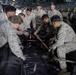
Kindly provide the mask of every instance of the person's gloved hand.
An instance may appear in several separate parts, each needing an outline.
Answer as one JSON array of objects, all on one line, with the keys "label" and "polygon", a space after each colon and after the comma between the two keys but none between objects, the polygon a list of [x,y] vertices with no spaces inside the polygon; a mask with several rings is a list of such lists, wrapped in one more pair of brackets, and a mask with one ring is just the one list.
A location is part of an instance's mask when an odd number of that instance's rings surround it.
[{"label": "person's gloved hand", "polygon": [[25,58],[27,57],[23,56],[21,57],[20,57],[22,61],[25,61],[27,59]]},{"label": "person's gloved hand", "polygon": [[24,47],[24,46],[20,45],[20,47],[23,51]]},{"label": "person's gloved hand", "polygon": [[49,52],[51,52],[53,49],[51,46],[48,51]]}]

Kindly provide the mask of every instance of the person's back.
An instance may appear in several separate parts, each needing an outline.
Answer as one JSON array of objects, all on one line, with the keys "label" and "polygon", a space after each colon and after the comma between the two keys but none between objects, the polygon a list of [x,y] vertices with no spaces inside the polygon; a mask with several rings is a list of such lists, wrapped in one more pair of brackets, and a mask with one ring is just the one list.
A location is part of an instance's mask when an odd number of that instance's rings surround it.
[{"label": "person's back", "polygon": [[[70,42],[74,42],[76,38],[76,35],[74,31],[69,25],[64,22],[62,22],[62,25],[59,31],[58,35],[62,33],[60,32],[64,32],[66,36],[65,37],[65,42],[63,43]],[[63,37],[65,36],[63,35],[62,35]]]}]

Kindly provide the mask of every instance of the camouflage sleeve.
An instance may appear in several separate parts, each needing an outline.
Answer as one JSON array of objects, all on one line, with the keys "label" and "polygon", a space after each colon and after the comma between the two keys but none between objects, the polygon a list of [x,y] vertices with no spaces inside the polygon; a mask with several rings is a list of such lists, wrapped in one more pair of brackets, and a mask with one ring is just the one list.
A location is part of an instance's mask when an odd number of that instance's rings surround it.
[{"label": "camouflage sleeve", "polygon": [[65,41],[66,35],[66,28],[64,28],[60,29],[60,30],[57,37],[58,37],[58,39],[54,45],[53,44],[53,49],[57,49],[56,48],[63,45]]},{"label": "camouflage sleeve", "polygon": [[21,50],[19,45],[17,36],[13,29],[11,27],[9,22],[4,24],[3,23],[1,30],[2,28],[3,33],[4,33],[9,44],[9,46],[12,52],[18,57],[22,57],[23,55],[22,50]]},{"label": "camouflage sleeve", "polygon": [[25,27],[23,22],[19,27],[19,30],[22,31],[23,31]]},{"label": "camouflage sleeve", "polygon": [[22,44],[18,36],[17,35],[17,40],[19,45],[21,45]]},{"label": "camouflage sleeve", "polygon": [[22,31],[16,30],[15,31],[17,35],[22,35],[24,33]]},{"label": "camouflage sleeve", "polygon": [[42,26],[41,24],[36,30],[35,32],[37,35],[40,30]]}]

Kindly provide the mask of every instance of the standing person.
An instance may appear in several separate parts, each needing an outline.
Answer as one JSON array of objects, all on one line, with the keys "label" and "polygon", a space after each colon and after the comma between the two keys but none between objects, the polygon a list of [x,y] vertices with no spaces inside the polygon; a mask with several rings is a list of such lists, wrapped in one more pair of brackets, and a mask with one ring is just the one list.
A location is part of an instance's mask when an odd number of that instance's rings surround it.
[{"label": "standing person", "polygon": [[35,12],[36,18],[37,16],[41,17],[45,14],[47,13],[43,10],[41,5],[39,4],[38,3],[37,8]]},{"label": "standing person", "polygon": [[2,21],[0,21],[0,62],[1,60],[0,67],[0,72],[1,74],[0,75],[20,75],[21,73],[21,60],[25,61],[26,58],[25,57],[23,54],[22,50],[20,48],[20,44],[21,44],[15,31],[13,30],[16,29],[17,29],[22,22],[22,19],[20,17],[16,16],[15,16],[13,17],[12,17],[11,21],[6,20]]},{"label": "standing person", "polygon": [[36,22],[34,13],[32,13],[32,9],[33,8],[29,7],[26,9],[25,16],[26,16],[23,22],[24,26],[26,29],[30,29],[30,25],[32,21],[32,25],[35,30],[36,26]]},{"label": "standing person", "polygon": [[61,16],[60,17],[62,21],[63,19],[62,15],[57,9],[56,11],[55,4],[53,3],[51,3],[50,7],[50,11],[49,9],[48,14],[49,18],[50,18],[55,15]]},{"label": "standing person", "polygon": [[41,23],[41,19],[44,14],[46,14],[46,13],[42,8],[42,6],[38,4],[37,7],[36,11],[35,11],[36,23],[36,28],[38,28],[39,27]]},{"label": "standing person", "polygon": [[[76,50],[76,35],[73,29],[67,24],[60,20],[62,19],[57,15],[54,15],[51,19],[52,24],[57,30],[57,35],[56,33],[57,37],[56,39],[57,39],[55,44],[54,44],[50,47],[54,50],[57,49],[57,54],[58,58],[62,58],[66,59],[66,53],[68,53]],[[66,68],[67,68],[66,62],[64,61],[59,60],[61,61],[59,61],[61,70],[59,73],[59,75],[60,75],[65,72],[67,72]]]}]

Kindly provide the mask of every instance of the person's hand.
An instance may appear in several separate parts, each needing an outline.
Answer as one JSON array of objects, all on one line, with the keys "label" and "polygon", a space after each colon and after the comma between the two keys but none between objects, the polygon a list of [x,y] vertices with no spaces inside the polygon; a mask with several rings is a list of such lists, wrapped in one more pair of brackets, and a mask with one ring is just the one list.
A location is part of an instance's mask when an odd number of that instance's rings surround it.
[{"label": "person's hand", "polygon": [[29,33],[28,32],[24,32],[23,33],[25,36],[29,36]]},{"label": "person's hand", "polygon": [[50,52],[52,50],[49,48],[48,52]]},{"label": "person's hand", "polygon": [[51,52],[53,49],[51,46],[48,51],[49,52]]},{"label": "person's hand", "polygon": [[23,31],[27,31],[27,28],[24,28]]},{"label": "person's hand", "polygon": [[27,57],[23,56],[20,58],[24,61],[27,59],[25,58]]},{"label": "person's hand", "polygon": [[23,51],[24,47],[24,46],[20,45],[20,47]]},{"label": "person's hand", "polygon": [[34,32],[34,36],[35,35],[38,33]]}]

